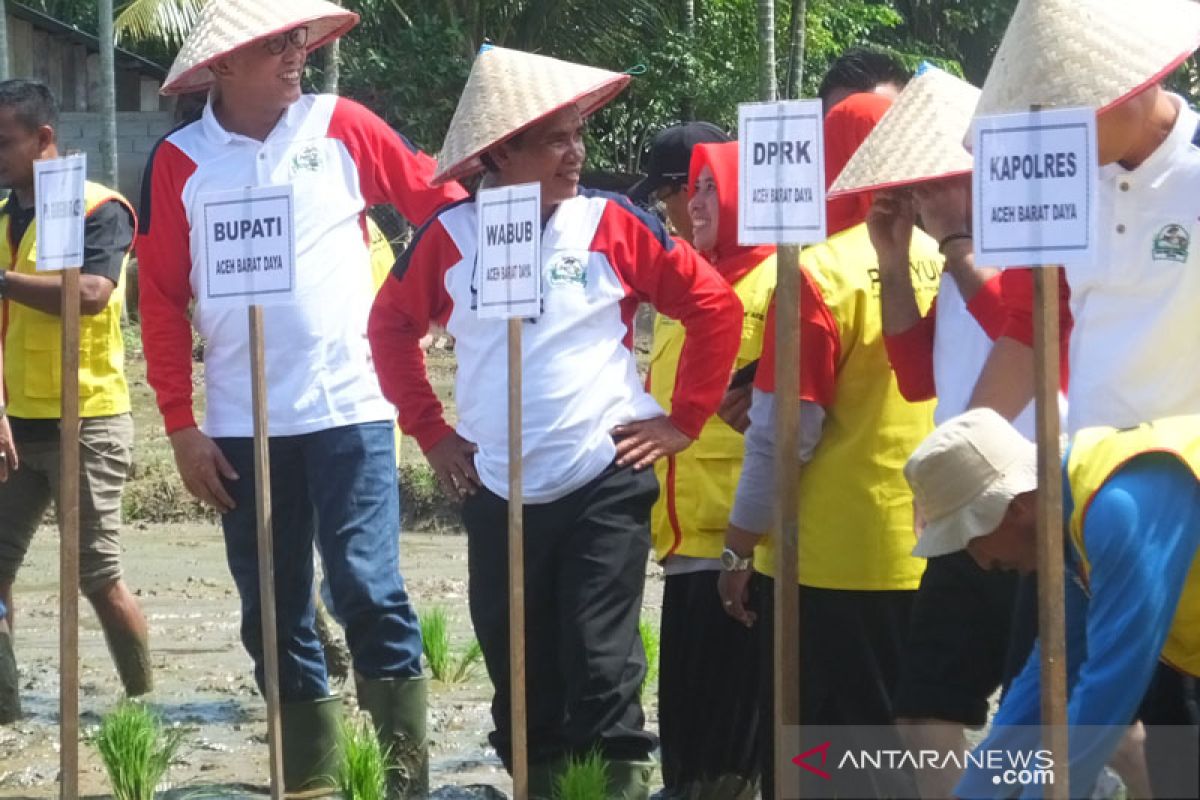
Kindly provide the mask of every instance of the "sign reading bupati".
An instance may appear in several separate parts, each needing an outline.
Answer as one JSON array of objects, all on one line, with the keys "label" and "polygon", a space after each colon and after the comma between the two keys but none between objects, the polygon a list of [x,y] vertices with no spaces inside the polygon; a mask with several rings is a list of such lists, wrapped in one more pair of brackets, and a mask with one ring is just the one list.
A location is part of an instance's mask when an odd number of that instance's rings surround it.
[{"label": "sign reading bupati", "polygon": [[973,202],[976,264],[997,267],[1071,264],[1088,261],[1092,257],[1096,234],[1096,191],[1098,171],[1094,109],[1072,108],[976,118],[973,134],[974,157]]},{"label": "sign reading bupati", "polygon": [[788,244],[799,245],[822,241],[826,238],[825,180],[822,106],[820,100],[800,100],[775,103],[749,103],[739,105],[739,178],[738,235],[740,244]]},{"label": "sign reading bupati", "polygon": [[203,227],[202,253],[204,268],[202,292],[205,303],[231,305],[272,304],[290,301],[295,290],[294,198],[291,185],[281,185],[211,193],[200,198],[201,220]]},{"label": "sign reading bupati", "polygon": [[479,290],[477,315],[482,319],[532,318],[541,315],[541,213],[540,184],[531,183],[478,191],[476,203],[478,211],[478,245],[477,278]]},{"label": "sign reading bupati", "polygon": [[86,208],[85,193],[87,166],[85,153],[59,158],[36,161],[34,165],[36,220],[36,250],[35,269],[39,271],[54,271],[81,267],[83,263]]}]

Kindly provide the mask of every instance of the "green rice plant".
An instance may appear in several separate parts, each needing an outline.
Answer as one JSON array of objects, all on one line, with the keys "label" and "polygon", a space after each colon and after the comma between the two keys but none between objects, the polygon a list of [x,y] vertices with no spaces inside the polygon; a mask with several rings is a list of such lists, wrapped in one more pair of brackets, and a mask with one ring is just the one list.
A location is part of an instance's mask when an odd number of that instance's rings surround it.
[{"label": "green rice plant", "polygon": [[445,610],[440,607],[435,607],[419,614],[419,618],[425,656],[433,677],[439,681],[449,683],[462,683],[472,678],[483,657],[478,641],[474,639],[461,654],[455,652],[450,640],[448,619]]},{"label": "green rice plant", "polygon": [[114,800],[153,800],[156,788],[164,777],[181,744],[183,731],[176,728],[164,728],[155,714],[143,704],[128,701],[122,703],[102,720],[97,730],[90,738],[90,743],[98,749],[109,778]]},{"label": "green rice plant", "polygon": [[556,800],[604,800],[607,796],[607,766],[598,752],[594,751],[581,758],[570,757],[566,770],[556,779],[555,794]]},{"label": "green rice plant", "polygon": [[382,747],[375,731],[369,720],[360,716],[342,721],[339,731],[340,762],[336,779],[341,796],[350,800],[384,800],[387,795],[387,749]]},{"label": "green rice plant", "polygon": [[660,645],[660,634],[657,628],[648,620],[644,618],[639,621],[639,629],[646,658],[647,668],[642,685],[639,689],[639,694],[643,693],[647,686],[657,682],[659,671]]}]

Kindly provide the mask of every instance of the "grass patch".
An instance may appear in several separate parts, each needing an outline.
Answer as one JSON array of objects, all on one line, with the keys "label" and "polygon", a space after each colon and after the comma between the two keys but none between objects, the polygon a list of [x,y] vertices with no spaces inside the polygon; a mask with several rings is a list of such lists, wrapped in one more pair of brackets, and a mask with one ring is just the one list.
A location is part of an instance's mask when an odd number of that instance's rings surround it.
[{"label": "grass patch", "polygon": [[447,683],[458,683],[465,682],[472,678],[478,666],[482,661],[482,653],[478,641],[474,640],[460,653],[455,652],[450,640],[448,620],[445,610],[440,607],[435,607],[419,614],[419,619],[425,656],[431,672],[436,680]]},{"label": "grass patch", "polygon": [[[405,461],[400,464],[398,477],[400,486],[403,526],[405,530],[444,530],[460,526],[459,505],[446,496],[435,474],[421,456],[419,461]],[[404,444],[406,451],[410,446],[415,449],[416,445],[407,439]]]},{"label": "grass patch", "polygon": [[216,514],[193,497],[185,488],[173,462],[160,459],[154,459],[144,462],[136,462],[131,466],[129,478],[125,486],[122,498],[122,510],[124,519],[131,522],[170,523],[216,519]]},{"label": "grass patch", "polygon": [[566,769],[557,779],[555,789],[555,800],[607,800],[607,766],[598,752],[594,751],[581,758],[572,757],[569,761]]},{"label": "grass patch", "polygon": [[646,658],[647,668],[639,693],[643,693],[646,687],[657,683],[659,672],[660,644],[660,632],[649,620],[642,618],[639,622],[639,630]]},{"label": "grass patch", "polygon": [[385,800],[387,793],[387,750],[381,746],[376,733],[369,720],[360,716],[354,719],[343,720],[339,732],[340,761],[336,781],[342,797],[354,800]]},{"label": "grass patch", "polygon": [[156,715],[141,703],[124,702],[103,719],[97,730],[90,738],[90,742],[99,752],[109,778],[114,800],[153,800],[156,788],[164,777],[182,742],[183,731],[176,728],[165,729]]}]

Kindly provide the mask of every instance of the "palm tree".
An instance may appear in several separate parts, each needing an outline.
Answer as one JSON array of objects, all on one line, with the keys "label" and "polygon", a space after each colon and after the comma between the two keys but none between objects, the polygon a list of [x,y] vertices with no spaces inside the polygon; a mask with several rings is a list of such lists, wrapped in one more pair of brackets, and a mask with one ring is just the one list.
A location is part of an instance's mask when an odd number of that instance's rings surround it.
[{"label": "palm tree", "polygon": [[119,10],[115,23],[115,30],[118,41],[126,37],[138,41],[155,40],[172,47],[181,45],[194,24],[205,0],[131,0]]},{"label": "palm tree", "polygon": [[757,0],[757,16],[759,39],[759,99],[763,101],[774,101],[777,97],[775,45],[775,0]]}]

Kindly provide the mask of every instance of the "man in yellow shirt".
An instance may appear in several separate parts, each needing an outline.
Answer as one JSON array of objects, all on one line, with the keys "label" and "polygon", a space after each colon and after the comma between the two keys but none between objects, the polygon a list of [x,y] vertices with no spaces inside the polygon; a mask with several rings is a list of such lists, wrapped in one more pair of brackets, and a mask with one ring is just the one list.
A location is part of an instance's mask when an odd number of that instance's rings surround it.
[{"label": "man in yellow shirt", "polygon": [[[61,396],[61,274],[35,272],[36,210],[34,202],[33,161],[58,156],[55,131],[58,110],[47,87],[25,79],[0,82],[0,182],[13,188],[0,210],[0,291],[5,309],[3,348],[7,405],[0,410],[0,438],[12,438],[14,452],[0,452],[0,601],[7,609],[8,628],[13,628],[13,583],[33,535],[49,504],[58,497]],[[86,190],[85,254],[81,272],[80,426],[80,583],[102,626],[127,695],[138,696],[152,689],[147,623],[135,599],[122,579],[119,536],[122,491],[131,461],[133,430],[129,394],[124,375],[124,352],[121,328],[125,263],[134,238],[135,216],[128,202],[114,191],[90,182]]]}]

